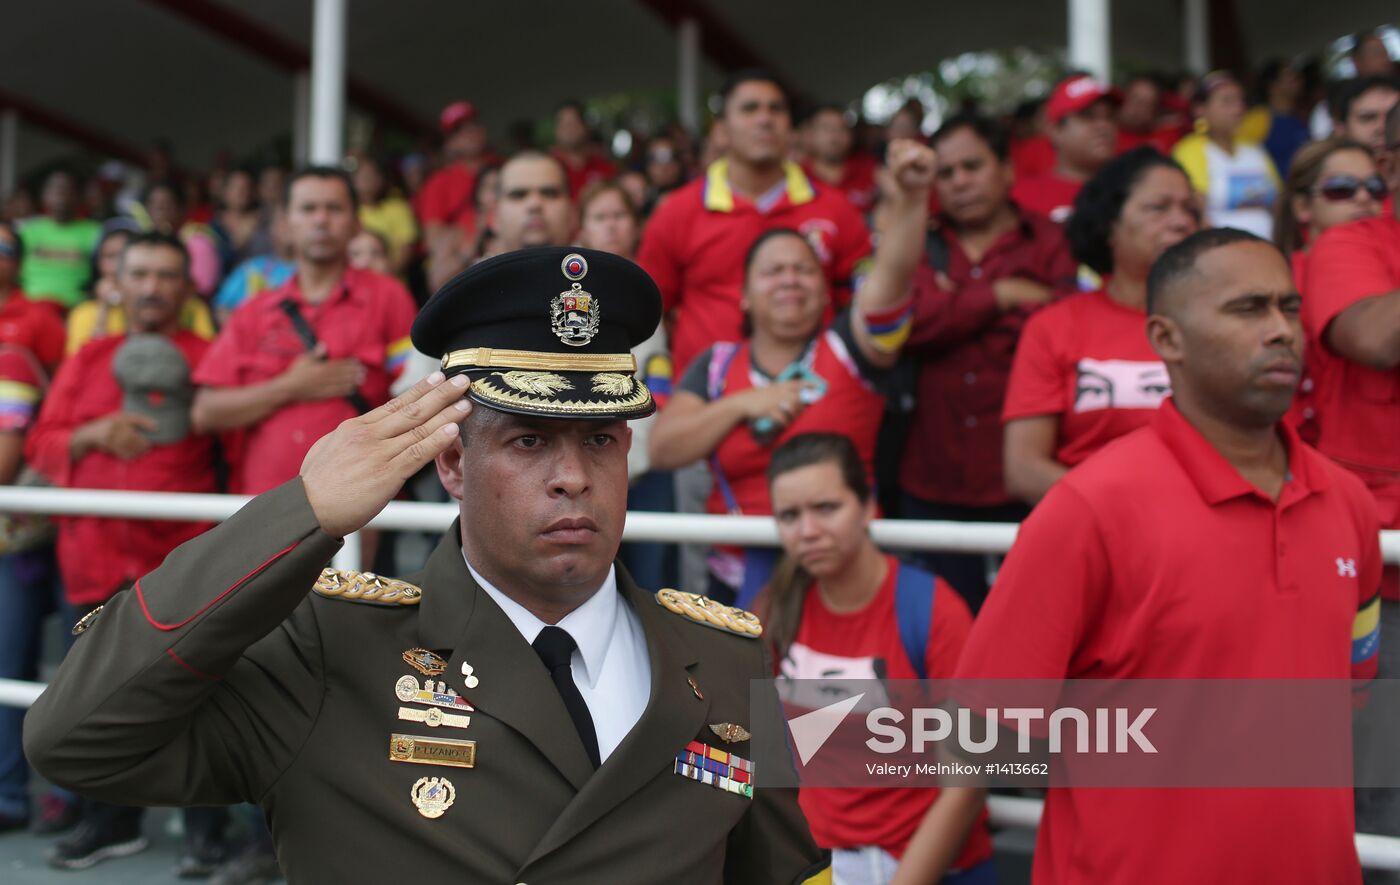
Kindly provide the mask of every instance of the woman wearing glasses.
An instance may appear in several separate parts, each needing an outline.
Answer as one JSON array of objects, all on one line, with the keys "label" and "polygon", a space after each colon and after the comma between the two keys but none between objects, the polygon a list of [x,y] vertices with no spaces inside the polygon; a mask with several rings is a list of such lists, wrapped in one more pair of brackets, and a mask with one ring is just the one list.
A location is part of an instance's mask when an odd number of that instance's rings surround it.
[{"label": "woman wearing glasses", "polygon": [[[1358,141],[1338,138],[1313,143],[1299,150],[1295,157],[1282,195],[1275,207],[1274,241],[1291,261],[1295,283],[1300,291],[1304,289],[1309,248],[1323,232],[1337,225],[1380,215],[1388,190],[1378,174],[1372,152]],[[1318,361],[1310,352],[1305,360],[1305,371],[1289,417],[1303,439],[1315,445],[1318,437],[1317,405]]]}]

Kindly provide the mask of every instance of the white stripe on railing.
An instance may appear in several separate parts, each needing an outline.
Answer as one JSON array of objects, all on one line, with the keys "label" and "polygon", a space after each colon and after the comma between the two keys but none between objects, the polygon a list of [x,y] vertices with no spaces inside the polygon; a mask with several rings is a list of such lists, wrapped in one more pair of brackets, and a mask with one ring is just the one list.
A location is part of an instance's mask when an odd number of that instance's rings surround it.
[{"label": "white stripe on railing", "polygon": [[[245,496],[19,487],[0,487],[0,512],[8,511],[150,519],[223,521],[250,500]],[[629,511],[623,537],[627,540],[759,546],[777,546],[776,526],[770,517],[655,513]],[[999,553],[1008,551],[1019,527],[1015,524],[901,520],[876,520],[871,534],[879,545],[893,549]],[[455,503],[391,502],[369,525],[388,530],[442,531],[459,512]],[[1400,531],[1381,532],[1382,555],[1387,563],[1400,563]]]},{"label": "white stripe on railing", "polygon": [[[251,499],[245,496],[18,487],[0,487],[0,511],[147,519],[223,521]],[[777,546],[776,530],[772,518],[629,512],[624,531],[625,540],[760,546]],[[879,545],[893,549],[996,553],[1008,551],[1019,527],[1014,524],[900,520],[876,520],[871,535]],[[442,531],[458,513],[457,505],[449,503],[392,502],[370,523],[370,527],[389,530]],[[991,822],[1000,826],[1036,829],[1043,809],[1042,800],[992,795],[987,801]],[[1357,833],[1354,840],[1364,868],[1400,871],[1400,838]],[[44,684],[0,678],[0,706],[29,707],[44,689]],[[1382,555],[1387,563],[1400,563],[1400,531],[1381,532]],[[351,537],[336,560],[337,567],[355,569],[359,562],[359,538]]]}]

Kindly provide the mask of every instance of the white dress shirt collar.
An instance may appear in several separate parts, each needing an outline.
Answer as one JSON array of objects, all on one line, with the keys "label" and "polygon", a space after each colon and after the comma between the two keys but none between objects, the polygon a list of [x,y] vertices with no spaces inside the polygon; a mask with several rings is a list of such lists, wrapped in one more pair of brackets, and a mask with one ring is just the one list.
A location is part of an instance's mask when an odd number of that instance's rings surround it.
[{"label": "white dress shirt collar", "polygon": [[[576,643],[582,672],[575,672],[575,679],[591,688],[596,686],[598,678],[602,672],[617,624],[620,599],[616,578],[615,567],[610,567],[607,576],[598,590],[584,603],[555,624],[569,633]],[[470,563],[463,552],[463,558],[472,577],[476,582],[504,612],[528,644],[532,644],[547,624],[485,579]]]}]

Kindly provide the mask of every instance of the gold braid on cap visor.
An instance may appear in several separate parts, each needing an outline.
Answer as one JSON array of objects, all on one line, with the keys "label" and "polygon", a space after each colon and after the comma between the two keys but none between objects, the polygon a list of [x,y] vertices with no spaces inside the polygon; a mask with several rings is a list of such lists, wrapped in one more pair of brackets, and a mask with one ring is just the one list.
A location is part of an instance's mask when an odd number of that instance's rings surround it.
[{"label": "gold braid on cap visor", "polygon": [[631,353],[617,354],[577,354],[524,351],[479,347],[449,352],[441,359],[442,370],[457,368],[497,368],[565,372],[615,372],[636,373],[636,359]]}]

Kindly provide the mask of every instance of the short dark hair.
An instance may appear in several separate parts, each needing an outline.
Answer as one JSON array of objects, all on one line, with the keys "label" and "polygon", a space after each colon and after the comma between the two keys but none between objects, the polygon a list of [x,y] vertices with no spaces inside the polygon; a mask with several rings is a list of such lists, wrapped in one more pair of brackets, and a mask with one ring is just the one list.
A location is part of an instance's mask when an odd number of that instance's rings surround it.
[{"label": "short dark hair", "polygon": [[801,241],[815,254],[810,242],[801,232],[794,228],[788,227],[776,227],[765,230],[753,240],[745,254],[743,266],[745,282],[748,277],[757,254],[767,242],[782,237],[794,237]]},{"label": "short dark hair", "polygon": [[1185,175],[1179,164],[1149,146],[1140,146],[1112,159],[1082,187],[1074,203],[1073,212],[1067,223],[1065,232],[1075,259],[1101,275],[1113,272],[1113,257],[1109,239],[1111,228],[1121,214],[1123,206],[1135,188],[1149,170],[1160,167],[1174,169]]},{"label": "short dark hair", "polygon": [[972,113],[958,113],[946,119],[934,133],[929,140],[930,145],[935,147],[940,142],[959,130],[968,129],[988,146],[1000,161],[1008,160],[1009,153],[1008,140],[1002,127],[990,118],[984,115]]},{"label": "short dark hair", "polygon": [[574,98],[570,98],[559,102],[555,107],[555,114],[567,109],[574,110],[586,123],[586,116],[585,107],[582,101]]},{"label": "short dark hair", "polygon": [[558,169],[567,194],[568,182],[568,171],[561,160],[553,154],[536,148],[527,148],[515,152],[499,165],[500,174],[496,178],[495,189],[498,195],[502,194],[503,176],[503,171],[505,167],[518,160],[525,159],[545,160],[554,164]]},{"label": "short dark hair", "polygon": [[309,165],[298,168],[288,176],[284,186],[283,199],[284,207],[290,206],[290,201],[293,188],[297,182],[310,178],[326,180],[331,179],[340,181],[344,186],[350,200],[352,212],[358,212],[359,206],[359,200],[350,175],[342,168],[326,165]]},{"label": "short dark hair", "polygon": [[15,252],[14,259],[17,264],[22,263],[24,255],[24,244],[17,226],[13,221],[9,220],[0,219],[0,228],[8,232],[14,244],[14,248]]},{"label": "short dark hair", "polygon": [[1149,272],[1146,285],[1146,312],[1150,315],[1156,313],[1164,294],[1182,277],[1194,270],[1199,259],[1205,254],[1218,248],[1244,242],[1259,243],[1277,251],[1276,246],[1252,233],[1233,228],[1208,228],[1196,232],[1170,247],[1154,262]]},{"label": "short dark hair", "polygon": [[800,118],[800,122],[804,124],[810,122],[820,115],[826,113],[834,113],[840,116],[845,123],[846,108],[839,103],[831,102],[822,102],[805,109]]},{"label": "short dark hair", "polygon": [[720,90],[721,110],[720,116],[724,116],[724,111],[731,96],[737,88],[745,83],[754,82],[763,82],[770,83],[776,87],[782,95],[785,103],[790,107],[791,100],[785,87],[777,77],[765,69],[753,67],[738,70],[730,74],[723,83]]},{"label": "short dark hair", "polygon": [[143,205],[148,204],[152,194],[160,190],[169,190],[175,198],[177,206],[185,208],[185,195],[178,182],[171,179],[163,179],[150,183],[144,190],[141,201]]},{"label": "short dark hair", "polygon": [[1400,79],[1384,75],[1373,75],[1343,81],[1335,87],[1335,114],[1338,121],[1345,123],[1354,103],[1364,94],[1375,89],[1385,89],[1400,93]]},{"label": "short dark hair", "polygon": [[166,248],[177,252],[181,258],[183,273],[188,278],[190,273],[190,256],[187,248],[178,236],[156,231],[145,231],[131,234],[129,239],[123,246],[120,254],[119,267],[124,263],[126,254],[136,247]]}]

